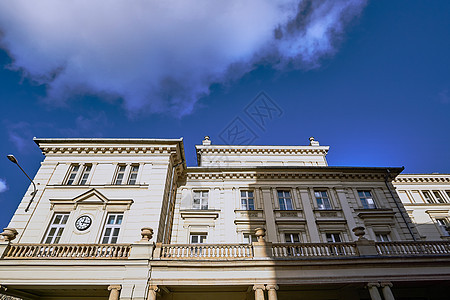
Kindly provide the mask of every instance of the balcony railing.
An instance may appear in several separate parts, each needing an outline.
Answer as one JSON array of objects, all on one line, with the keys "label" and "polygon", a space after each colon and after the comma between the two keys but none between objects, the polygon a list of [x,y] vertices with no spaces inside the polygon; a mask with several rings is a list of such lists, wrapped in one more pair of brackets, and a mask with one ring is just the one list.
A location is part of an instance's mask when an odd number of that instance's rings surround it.
[{"label": "balcony railing", "polygon": [[234,259],[253,258],[253,252],[252,245],[244,244],[162,244],[161,257],[163,259]]},{"label": "balcony railing", "polygon": [[286,243],[284,244],[273,244],[272,249],[272,256],[276,258],[300,258],[323,257],[334,257],[353,256],[357,256],[358,254],[356,246],[356,243],[302,243],[300,244]]},{"label": "balcony railing", "polygon": [[[163,244],[157,243],[155,248],[154,243],[140,244],[135,250],[133,245],[123,244],[9,244],[3,252],[3,259],[135,259],[152,259],[175,260],[191,259],[200,260],[223,260],[256,259],[263,257],[277,259],[301,259],[357,257],[408,256],[440,256],[445,255],[450,256],[450,241],[424,241],[414,242],[410,241],[382,242],[372,242],[362,246],[357,242],[329,243],[281,243],[233,244]],[[142,255],[142,246],[150,247],[147,255]],[[367,246],[373,249],[369,254],[360,251],[367,250]]]},{"label": "balcony railing", "polygon": [[388,256],[398,256],[421,255],[450,255],[450,242],[446,241],[420,241],[414,242],[406,241],[404,242],[377,242],[376,245],[377,251],[379,255]]},{"label": "balcony railing", "polygon": [[5,254],[4,258],[17,259],[52,258],[61,258],[78,259],[82,258],[109,259],[124,259],[128,258],[131,249],[131,245],[117,244],[87,244],[83,245],[77,244],[11,244]]}]

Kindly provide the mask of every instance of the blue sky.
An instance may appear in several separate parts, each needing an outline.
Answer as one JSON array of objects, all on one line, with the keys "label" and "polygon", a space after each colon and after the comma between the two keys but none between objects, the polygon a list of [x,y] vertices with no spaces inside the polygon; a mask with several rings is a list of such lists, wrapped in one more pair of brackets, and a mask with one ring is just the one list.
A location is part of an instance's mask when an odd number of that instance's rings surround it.
[{"label": "blue sky", "polygon": [[[341,15],[333,15],[334,6],[322,13],[319,8],[296,16],[282,8],[274,14],[271,5],[243,7],[241,15],[222,15],[206,5],[204,14],[188,19],[189,37],[178,28],[164,27],[150,31],[146,29],[150,24],[124,23],[131,29],[121,34],[128,36],[135,30],[135,35],[120,45],[129,56],[110,51],[120,36],[120,32],[103,43],[95,43],[99,30],[114,15],[92,16],[92,28],[86,25],[84,37],[89,43],[66,34],[63,41],[59,32],[40,19],[34,20],[31,11],[24,15],[34,21],[29,23],[0,14],[0,97],[1,101],[0,190],[0,227],[6,227],[29,183],[20,170],[6,159],[6,154],[13,153],[27,172],[33,177],[44,157],[32,141],[32,137],[109,137],[184,138],[188,166],[196,165],[194,148],[207,134],[216,145],[230,142],[223,133],[237,125],[245,127],[252,144],[307,145],[309,136],[314,136],[321,144],[330,146],[328,163],[335,166],[405,166],[405,173],[450,173],[450,1],[338,1]],[[279,109],[261,127],[247,114],[261,98],[254,99],[263,91],[270,97],[270,103]],[[74,33],[81,22],[75,18],[74,23],[63,23],[61,30]],[[201,25],[213,18],[233,23],[233,27],[209,22],[210,32]],[[325,30],[323,35],[308,37],[307,32],[317,32],[317,28]],[[172,49],[168,51],[162,46],[153,52],[153,40]],[[298,26],[289,32],[289,21],[296,17]],[[44,43],[35,34],[53,37]],[[275,40],[271,34],[278,30],[282,37]],[[287,5],[298,1],[278,1]],[[162,67],[157,59],[164,55]],[[148,42],[140,35],[152,37]],[[220,9],[233,11],[234,6]],[[177,73],[172,77],[163,72]],[[138,30],[137,25],[148,26]],[[36,33],[29,28],[41,30]]]}]

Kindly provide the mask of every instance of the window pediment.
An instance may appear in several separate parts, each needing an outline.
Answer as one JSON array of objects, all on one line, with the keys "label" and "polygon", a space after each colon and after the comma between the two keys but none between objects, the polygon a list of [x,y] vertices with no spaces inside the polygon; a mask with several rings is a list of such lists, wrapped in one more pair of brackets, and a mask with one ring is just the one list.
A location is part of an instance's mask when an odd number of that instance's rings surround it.
[{"label": "window pediment", "polygon": [[74,210],[80,205],[92,205],[103,206],[104,210],[108,206],[124,206],[128,210],[134,201],[131,199],[110,199],[94,188],[88,191],[79,195],[74,198],[70,199],[49,199],[51,205],[51,209],[56,209],[62,207],[66,208],[70,207]]}]

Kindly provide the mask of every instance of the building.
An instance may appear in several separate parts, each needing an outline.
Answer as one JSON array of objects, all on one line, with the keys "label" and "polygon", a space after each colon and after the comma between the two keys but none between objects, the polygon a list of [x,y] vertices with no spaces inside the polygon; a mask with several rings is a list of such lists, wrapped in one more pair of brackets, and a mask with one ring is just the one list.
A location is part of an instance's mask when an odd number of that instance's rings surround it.
[{"label": "building", "polygon": [[443,299],[450,287],[450,242],[441,239],[421,241],[421,233],[412,222],[391,182],[404,168],[346,167],[328,166],[326,158],[329,147],[321,146],[312,137],[308,146],[243,146],[213,145],[206,136],[202,144],[196,146],[198,167],[186,167],[183,139],[34,139],[46,157],[34,179],[38,190],[30,204],[32,188],[27,191],[0,242],[0,293],[27,299],[155,299],[166,300],[189,299],[375,299]]},{"label": "building", "polygon": [[393,183],[402,202],[410,217],[415,224],[422,240],[449,240],[450,238],[450,182],[450,174],[407,174],[397,176]]}]

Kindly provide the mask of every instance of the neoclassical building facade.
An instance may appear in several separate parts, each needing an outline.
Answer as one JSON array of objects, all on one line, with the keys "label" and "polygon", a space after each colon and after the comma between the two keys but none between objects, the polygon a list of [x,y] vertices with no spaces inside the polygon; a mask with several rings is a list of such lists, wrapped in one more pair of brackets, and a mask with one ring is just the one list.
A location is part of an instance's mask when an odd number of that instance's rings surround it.
[{"label": "neoclassical building facade", "polygon": [[329,149],[313,139],[305,146],[244,146],[214,145],[206,136],[201,145],[196,146],[198,167],[186,167],[183,139],[34,139],[46,157],[34,178],[38,191],[32,196],[32,187],[26,192],[0,242],[0,293],[26,299],[159,299],[164,300],[193,299],[374,299],[444,299],[450,287],[450,244],[443,235],[433,234],[419,223],[411,222],[419,218],[407,205],[403,207],[404,196],[400,181],[402,168],[328,166],[326,155]]}]

